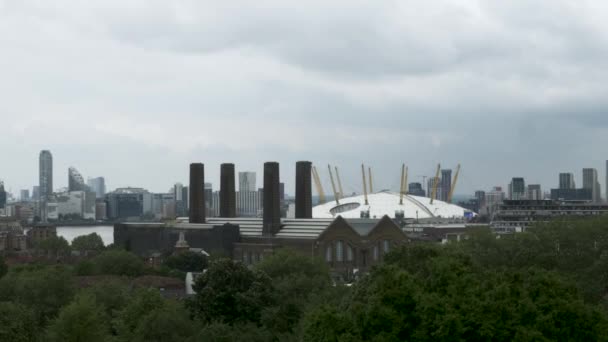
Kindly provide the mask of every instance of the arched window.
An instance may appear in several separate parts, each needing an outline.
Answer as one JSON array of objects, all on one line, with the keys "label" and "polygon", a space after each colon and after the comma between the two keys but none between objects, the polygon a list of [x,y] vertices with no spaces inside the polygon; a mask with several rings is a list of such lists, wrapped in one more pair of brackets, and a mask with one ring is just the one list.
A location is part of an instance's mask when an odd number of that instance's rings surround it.
[{"label": "arched window", "polygon": [[326,261],[328,262],[332,262],[332,248],[331,244],[328,244],[326,248]]},{"label": "arched window", "polygon": [[383,250],[385,254],[389,252],[390,250],[390,241],[388,240],[384,240],[383,243]]},{"label": "arched window", "polygon": [[346,257],[348,262],[352,262],[354,258],[353,257],[353,249],[348,243],[347,245],[347,250],[346,248],[347,253],[347,257]]},{"label": "arched window", "polygon": [[336,242],[336,261],[338,262],[342,262],[343,260],[343,243],[341,240]]}]

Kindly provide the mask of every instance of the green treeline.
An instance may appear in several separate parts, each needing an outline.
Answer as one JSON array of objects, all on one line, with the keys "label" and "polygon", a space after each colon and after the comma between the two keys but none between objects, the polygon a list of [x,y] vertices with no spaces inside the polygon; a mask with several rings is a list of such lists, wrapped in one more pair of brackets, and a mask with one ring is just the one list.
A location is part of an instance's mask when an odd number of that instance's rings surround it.
[{"label": "green treeline", "polygon": [[[386,255],[384,262],[352,286],[333,282],[325,262],[282,250],[252,268],[226,259],[209,260],[199,255],[187,253],[171,257],[161,266],[153,268],[128,252],[100,247],[96,238],[83,238],[77,244],[81,249],[96,250],[96,255],[76,265],[32,265],[7,267],[0,261],[0,341],[529,341],[608,341],[608,218],[588,220],[566,220],[536,227],[525,233],[497,237],[484,228],[472,232],[468,240],[446,245],[410,244]],[[194,285],[196,295],[183,300],[165,299],[158,290],[134,287],[124,280],[143,275],[167,275],[181,278],[187,270],[205,271]],[[85,287],[79,286],[79,279],[86,275],[111,275],[118,276]],[[42,247],[58,251],[66,249],[64,242],[53,241]]]}]

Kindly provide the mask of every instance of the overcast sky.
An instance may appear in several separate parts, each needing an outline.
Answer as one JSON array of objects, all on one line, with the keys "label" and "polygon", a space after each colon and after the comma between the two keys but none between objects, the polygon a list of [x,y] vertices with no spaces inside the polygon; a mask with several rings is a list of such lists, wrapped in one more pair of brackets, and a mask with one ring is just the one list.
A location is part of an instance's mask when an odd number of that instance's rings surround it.
[{"label": "overcast sky", "polygon": [[597,167],[603,186],[608,149],[608,2],[579,0],[339,1],[252,1],[0,0],[0,178],[15,192],[38,183],[38,155],[41,148],[53,151],[56,188],[67,185],[67,167],[74,166],[86,177],[105,176],[108,187],[137,186],[164,192],[175,182],[187,183],[189,162],[204,162],[208,179],[217,187],[220,162],[234,162],[238,171],[257,170],[260,187],[263,161],[279,161],[288,193],[293,194],[294,164],[298,160],[312,160],[322,171],[328,193],[327,163],[340,166],[345,191],[361,191],[360,163],[373,166],[376,188],[398,188],[401,162],[410,167],[410,181],[421,181],[421,175],[432,175],[438,161],[446,168],[462,164],[459,195],[508,183],[512,176],[524,176],[529,183],[542,183],[544,191],[557,185],[559,171],[574,172],[580,186],[583,167]]}]

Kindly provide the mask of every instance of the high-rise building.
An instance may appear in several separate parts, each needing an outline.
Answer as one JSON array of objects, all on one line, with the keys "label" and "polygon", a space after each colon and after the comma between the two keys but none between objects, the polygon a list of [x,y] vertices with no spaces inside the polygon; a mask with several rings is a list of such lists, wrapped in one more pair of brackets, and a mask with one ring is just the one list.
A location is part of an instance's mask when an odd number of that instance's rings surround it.
[{"label": "high-rise building", "polygon": [[482,190],[477,190],[479,191],[475,191],[475,198],[477,201],[479,208],[483,208],[486,204],[486,192]]},{"label": "high-rise building", "polygon": [[415,182],[408,184],[408,194],[414,196],[418,196],[422,197],[426,196],[426,194],[421,183]]},{"label": "high-rise building", "polygon": [[514,200],[518,200],[525,199],[526,194],[526,190],[524,178],[520,177],[514,177],[509,185],[509,199]]},{"label": "high-rise building", "polygon": [[560,173],[559,176],[559,189],[574,189],[576,188],[574,178],[574,174],[572,173]]},{"label": "high-rise building", "polygon": [[[427,182],[427,195],[429,198],[432,197],[434,185],[435,185],[435,177],[430,177]],[[439,199],[440,195],[442,191],[441,182],[441,178],[439,178],[438,186],[437,187],[437,191],[434,199]]]},{"label": "high-rise building", "polygon": [[262,207],[261,202],[262,202],[261,193],[257,191],[250,191],[240,192],[240,191],[236,193],[236,209],[238,217],[258,217]]},{"label": "high-rise building", "polygon": [[6,192],[4,188],[4,184],[1,180],[0,183],[0,209],[4,209],[6,205],[7,196]]},{"label": "high-rise building", "polygon": [[80,174],[76,168],[72,167],[70,167],[68,171],[68,190],[69,192],[76,191],[87,191],[88,189],[81,174]]},{"label": "high-rise building", "polygon": [[213,194],[212,183],[204,183],[204,190],[205,202],[206,212],[208,217],[214,217],[219,216],[219,197],[218,198],[218,205],[217,210],[218,208],[218,212],[216,215],[215,212],[215,208],[213,202]]},{"label": "high-rise building", "polygon": [[450,169],[444,169],[446,170],[441,170],[441,179],[440,184],[441,190],[438,195],[439,195],[438,199],[447,202],[450,190],[451,190],[452,174],[452,170]]},{"label": "high-rise building", "polygon": [[36,201],[40,199],[40,187],[36,185],[37,186],[33,186],[32,193],[32,200]]},{"label": "high-rise building", "polygon": [[185,187],[180,183],[176,183],[173,188],[175,211],[175,215],[179,217],[186,216],[187,212],[187,197],[186,193],[187,191],[187,187]]},{"label": "high-rise building", "polygon": [[256,191],[256,173],[254,172],[239,172],[239,187],[238,191],[241,192],[247,192]]},{"label": "high-rise building", "polygon": [[92,191],[96,193],[96,197],[99,198],[104,198],[104,197],[106,193],[106,188],[105,181],[104,177],[97,177],[95,178],[89,178],[87,182],[88,185],[91,190]]},{"label": "high-rise building", "polygon": [[530,200],[541,200],[543,199],[543,195],[540,184],[529,184],[527,188],[527,199]]},{"label": "high-rise building", "polygon": [[592,202],[600,202],[601,199],[600,188],[598,180],[598,174],[596,169],[592,168],[583,168],[583,189],[591,189],[592,195]]},{"label": "high-rise building", "polygon": [[492,215],[499,207],[503,203],[505,198],[505,194],[501,187],[494,187],[493,190],[486,193],[485,198],[486,205],[480,210],[483,214]]},{"label": "high-rise building", "polygon": [[24,202],[26,202],[30,200],[30,197],[29,190],[25,189],[22,189],[20,192],[20,200]]},{"label": "high-rise building", "polygon": [[41,201],[46,201],[53,192],[53,161],[51,152],[47,150],[40,151],[39,162],[39,193]]}]

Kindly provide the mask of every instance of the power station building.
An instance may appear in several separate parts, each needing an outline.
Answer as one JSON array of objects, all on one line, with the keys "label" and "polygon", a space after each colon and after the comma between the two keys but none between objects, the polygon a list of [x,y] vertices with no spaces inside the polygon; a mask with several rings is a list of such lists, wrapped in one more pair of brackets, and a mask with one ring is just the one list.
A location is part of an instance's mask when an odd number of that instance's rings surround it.
[{"label": "power station building", "polygon": [[[205,209],[204,164],[192,164],[190,170],[190,216],[186,219],[178,219],[176,223],[121,223],[114,226],[114,243],[143,256],[148,256],[154,252],[171,253],[179,239],[181,234],[190,247],[203,249],[209,253],[228,256],[248,264],[254,264],[273,254],[278,248],[289,248],[309,256],[324,259],[334,272],[345,278],[352,278],[383,259],[384,254],[408,241],[408,237],[396,222],[389,215],[373,218],[350,218],[339,215],[322,218],[313,218],[316,208],[312,208],[311,177],[311,162],[298,162],[296,166],[296,219],[281,219],[281,193],[279,164],[274,162],[264,163],[263,184],[263,212],[261,218],[245,218],[233,217],[207,218]],[[231,216],[234,212],[234,169],[232,164],[224,164],[221,171],[223,193],[220,197],[221,212]]]}]

